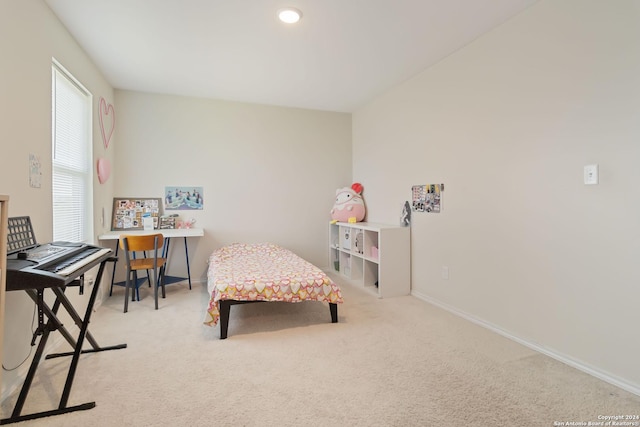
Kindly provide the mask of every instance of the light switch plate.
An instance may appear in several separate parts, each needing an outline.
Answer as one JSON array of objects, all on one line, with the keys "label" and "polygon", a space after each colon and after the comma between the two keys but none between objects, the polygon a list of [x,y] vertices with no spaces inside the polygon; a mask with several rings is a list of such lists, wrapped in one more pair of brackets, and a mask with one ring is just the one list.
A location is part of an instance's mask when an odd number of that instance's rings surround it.
[{"label": "light switch plate", "polygon": [[598,164],[594,164],[592,165],[588,165],[584,166],[584,184],[589,185],[593,185],[598,184]]}]

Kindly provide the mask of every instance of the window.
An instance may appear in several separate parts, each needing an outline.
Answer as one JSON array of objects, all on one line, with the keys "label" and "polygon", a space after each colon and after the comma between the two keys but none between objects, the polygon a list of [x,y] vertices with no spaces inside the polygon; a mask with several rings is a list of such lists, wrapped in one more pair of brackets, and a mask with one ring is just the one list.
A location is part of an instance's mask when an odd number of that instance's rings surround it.
[{"label": "window", "polygon": [[93,233],[92,190],[92,122],[91,113],[92,95],[54,59],[52,70],[52,179],[53,213],[53,241],[91,242]]}]

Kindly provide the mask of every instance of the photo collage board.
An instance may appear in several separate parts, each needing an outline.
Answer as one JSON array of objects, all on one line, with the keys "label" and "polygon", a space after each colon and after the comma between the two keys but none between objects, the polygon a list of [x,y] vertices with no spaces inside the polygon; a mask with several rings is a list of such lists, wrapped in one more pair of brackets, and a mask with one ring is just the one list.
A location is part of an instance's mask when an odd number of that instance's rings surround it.
[{"label": "photo collage board", "polygon": [[159,219],[162,215],[162,198],[114,198],[113,202],[112,225],[111,230],[140,230],[144,229],[143,224],[143,217],[149,217],[153,218],[153,228],[157,230],[159,223]]},{"label": "photo collage board", "polygon": [[411,210],[417,212],[440,213],[441,209],[441,192],[444,191],[444,184],[426,184],[424,185],[414,185],[412,188],[412,199]]}]

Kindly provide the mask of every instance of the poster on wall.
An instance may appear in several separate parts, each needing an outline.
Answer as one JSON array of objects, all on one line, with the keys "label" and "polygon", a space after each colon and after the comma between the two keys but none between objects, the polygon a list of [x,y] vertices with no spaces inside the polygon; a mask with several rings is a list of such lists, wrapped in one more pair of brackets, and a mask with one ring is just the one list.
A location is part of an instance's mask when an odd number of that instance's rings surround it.
[{"label": "poster on wall", "polygon": [[412,188],[412,204],[411,209],[415,212],[440,213],[441,207],[441,193],[444,189],[444,184],[427,184],[425,185],[414,185]]},{"label": "poster on wall", "polygon": [[153,228],[157,229],[159,218],[162,214],[162,204],[160,198],[113,198],[112,230],[144,230],[144,218],[152,218],[153,222]]},{"label": "poster on wall", "polygon": [[165,210],[203,210],[203,187],[166,186],[165,189]]}]

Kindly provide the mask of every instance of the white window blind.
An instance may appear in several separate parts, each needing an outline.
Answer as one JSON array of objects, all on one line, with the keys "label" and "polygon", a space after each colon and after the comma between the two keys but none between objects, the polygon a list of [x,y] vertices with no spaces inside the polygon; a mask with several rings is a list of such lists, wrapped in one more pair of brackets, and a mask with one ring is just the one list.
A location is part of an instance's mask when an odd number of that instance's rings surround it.
[{"label": "white window blind", "polygon": [[92,214],[92,140],[91,95],[83,86],[54,60],[52,84],[52,179],[53,213],[53,241],[91,242],[93,233]]}]

